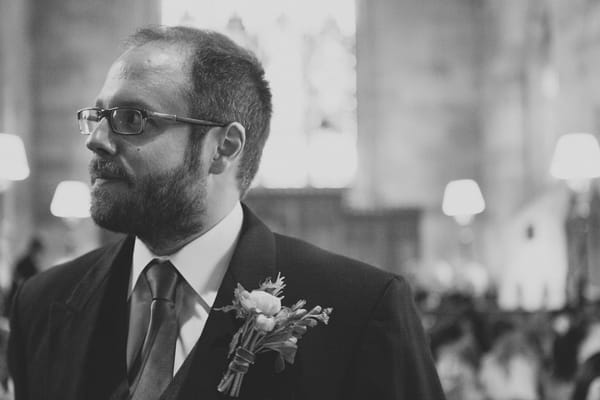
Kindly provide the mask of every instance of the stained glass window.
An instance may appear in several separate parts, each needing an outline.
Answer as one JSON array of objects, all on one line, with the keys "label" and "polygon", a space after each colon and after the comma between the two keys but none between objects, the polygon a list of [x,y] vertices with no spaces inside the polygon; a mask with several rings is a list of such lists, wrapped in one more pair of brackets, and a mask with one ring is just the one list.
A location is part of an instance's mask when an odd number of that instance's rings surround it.
[{"label": "stained glass window", "polygon": [[254,51],[263,64],[273,92],[274,113],[271,126],[271,135],[264,151],[262,164],[255,185],[267,187],[344,187],[352,183],[356,168],[356,68],[355,45],[355,13],[354,2],[345,0],[162,0],[162,22],[166,25],[184,25],[216,30],[227,35],[243,46]]}]

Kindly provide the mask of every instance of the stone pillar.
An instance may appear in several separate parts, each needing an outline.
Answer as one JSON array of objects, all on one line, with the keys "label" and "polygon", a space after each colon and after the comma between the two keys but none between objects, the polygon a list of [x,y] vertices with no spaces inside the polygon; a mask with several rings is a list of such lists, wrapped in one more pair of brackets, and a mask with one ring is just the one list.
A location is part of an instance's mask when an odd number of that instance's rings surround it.
[{"label": "stone pillar", "polygon": [[424,259],[430,260],[458,250],[452,238],[456,235],[454,222],[441,214],[441,203],[444,187],[449,180],[463,178],[481,178],[481,161],[480,156],[481,136],[479,116],[481,70],[480,43],[483,11],[480,2],[457,0],[357,0],[357,75],[359,167],[357,181],[349,200],[355,208],[396,208],[415,207],[423,210],[422,237]]},{"label": "stone pillar", "polygon": [[75,113],[77,109],[94,103],[96,93],[101,87],[108,67],[120,52],[122,40],[140,26],[160,23],[160,0],[112,0],[104,1],[82,0],[33,0],[23,1],[1,0],[0,20],[3,29],[0,65],[2,73],[2,128],[22,134],[26,140],[31,167],[31,176],[25,185],[27,192],[14,202],[9,213],[24,221],[31,221],[17,227],[20,236],[28,236],[34,229],[43,236],[49,251],[46,255],[47,265],[65,256],[64,249],[68,247],[79,253],[97,244],[98,231],[90,220],[79,225],[71,238],[66,237],[69,228],[59,219],[50,214],[49,207],[56,184],[65,179],[88,180],[87,166],[90,155],[85,146],[85,138],[78,134]]},{"label": "stone pillar", "polygon": [[[34,117],[32,111],[30,75],[31,71],[32,44],[29,30],[30,14],[30,2],[26,0],[18,1],[0,0],[0,132],[19,135],[25,144],[30,168],[35,164],[31,150],[33,141],[32,134],[32,125]],[[4,217],[0,219],[3,230],[0,239],[0,286],[5,287],[10,284],[10,272],[15,258],[26,245],[33,231],[33,217],[31,197],[35,181],[31,175],[28,180],[12,183],[6,192],[0,194]]]}]

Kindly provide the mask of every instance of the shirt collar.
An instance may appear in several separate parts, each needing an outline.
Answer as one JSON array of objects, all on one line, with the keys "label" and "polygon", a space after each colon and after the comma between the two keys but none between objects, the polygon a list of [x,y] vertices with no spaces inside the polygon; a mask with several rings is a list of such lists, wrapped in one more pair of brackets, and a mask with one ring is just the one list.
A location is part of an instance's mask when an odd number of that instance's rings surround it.
[{"label": "shirt collar", "polygon": [[186,245],[177,252],[169,256],[161,257],[154,255],[142,241],[136,237],[133,253],[132,270],[129,292],[130,296],[136,283],[144,268],[152,259],[157,258],[170,261],[193,289],[199,295],[212,306],[212,299],[207,299],[207,296],[213,297],[221,283],[234,251],[243,221],[243,212],[239,201],[226,216],[212,228]]}]

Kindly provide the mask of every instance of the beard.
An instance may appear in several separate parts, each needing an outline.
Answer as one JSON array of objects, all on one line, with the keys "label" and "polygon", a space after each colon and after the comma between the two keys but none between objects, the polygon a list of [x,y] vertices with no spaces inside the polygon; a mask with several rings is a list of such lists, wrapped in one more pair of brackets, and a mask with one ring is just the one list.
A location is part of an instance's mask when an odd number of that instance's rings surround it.
[{"label": "beard", "polygon": [[91,215],[96,224],[111,231],[136,235],[148,243],[158,243],[163,237],[172,240],[182,240],[202,230],[203,217],[206,212],[206,175],[202,173],[202,168],[193,168],[192,162],[186,158],[182,165],[171,170],[146,175],[140,178],[131,177],[121,168],[111,161],[100,159],[93,160],[89,166],[93,184],[95,179],[107,174],[120,180],[118,184],[127,186],[124,190],[111,190],[110,185],[92,185],[92,193]]}]

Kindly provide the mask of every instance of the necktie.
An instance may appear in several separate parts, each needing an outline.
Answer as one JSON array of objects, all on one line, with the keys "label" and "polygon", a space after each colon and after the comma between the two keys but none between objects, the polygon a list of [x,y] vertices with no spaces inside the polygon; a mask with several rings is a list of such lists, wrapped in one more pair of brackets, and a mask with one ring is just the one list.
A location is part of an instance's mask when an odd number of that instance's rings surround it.
[{"label": "necktie", "polygon": [[134,371],[135,375],[131,386],[132,400],[147,400],[158,399],[173,378],[173,368],[176,342],[178,333],[175,306],[175,291],[179,276],[172,264],[168,261],[153,260],[146,269],[145,275],[152,295],[152,301],[150,307],[150,319],[139,358],[139,370]]}]

